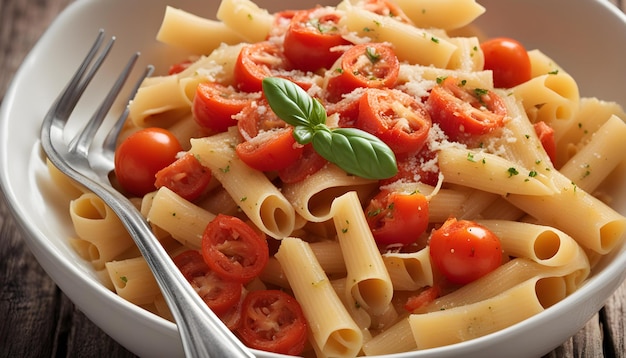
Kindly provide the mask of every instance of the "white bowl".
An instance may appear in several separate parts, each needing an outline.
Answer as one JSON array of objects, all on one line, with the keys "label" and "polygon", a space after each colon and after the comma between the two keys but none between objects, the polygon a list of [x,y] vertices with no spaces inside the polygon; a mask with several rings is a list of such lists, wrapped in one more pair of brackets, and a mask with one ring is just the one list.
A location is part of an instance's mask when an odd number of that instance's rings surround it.
[{"label": "white bowl", "polygon": [[[71,4],[47,31],[24,62],[4,99],[0,120],[1,183],[6,196],[25,232],[28,245],[46,271],[81,310],[108,334],[131,351],[141,356],[156,357],[183,356],[175,325],[126,302],[99,283],[95,271],[70,248],[66,239],[73,233],[67,214],[67,200],[50,182],[38,144],[39,126],[46,111],[71,75],[100,27],[119,37],[117,43],[102,72],[102,77],[86,92],[87,103],[77,110],[86,116],[100,99],[93,94],[102,93],[108,84],[102,78],[112,78],[133,51],[142,51],[141,64],[154,63],[161,71],[184,55],[157,43],[154,39],[165,7],[169,4],[206,17],[214,17],[218,1],[128,0],[83,0]],[[488,11],[476,22],[488,36],[510,36],[522,41],[528,48],[539,48],[557,61],[578,81],[582,94],[626,104],[626,17],[606,1],[597,0],[568,2],[556,0],[529,0],[525,1],[481,0]],[[499,356],[516,357],[540,356],[557,347],[583,327],[621,283],[626,275],[626,252],[623,245],[611,255],[605,257],[584,286],[561,302],[534,317],[503,330],[475,340],[436,349],[393,355],[399,357]],[[617,209],[626,214],[626,195],[623,181],[617,181],[612,189]],[[281,9],[285,1],[259,0],[259,4],[273,11]],[[320,2],[314,1],[298,1],[294,7],[307,8]],[[272,354],[255,351],[259,357],[277,357]],[[335,5],[333,1],[326,0],[321,3]],[[623,169],[619,177],[624,178],[626,174]]]}]

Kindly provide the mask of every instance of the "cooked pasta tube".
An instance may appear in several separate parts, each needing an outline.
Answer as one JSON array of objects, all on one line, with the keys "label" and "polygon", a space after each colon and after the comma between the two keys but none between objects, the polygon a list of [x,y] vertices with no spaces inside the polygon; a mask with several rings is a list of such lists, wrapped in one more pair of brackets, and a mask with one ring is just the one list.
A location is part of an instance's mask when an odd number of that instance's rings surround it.
[{"label": "cooked pasta tube", "polygon": [[338,239],[343,255],[347,271],[347,280],[346,295],[356,301],[359,305],[373,314],[377,314],[385,310],[391,301],[393,294],[393,286],[379,250],[368,225],[358,197],[356,192],[349,192],[335,199],[332,204],[333,221],[335,225]]},{"label": "cooked pasta tube", "polygon": [[514,94],[522,100],[523,105],[533,122],[543,121],[554,127],[560,125],[558,121],[567,121],[572,119],[578,109],[579,93],[578,87],[576,81],[568,74],[562,71],[547,74],[536,77],[513,88]]},{"label": "cooked pasta tube", "polygon": [[352,357],[357,355],[362,345],[363,337],[360,329],[353,320],[335,291],[323,270],[319,265],[315,256],[307,243],[297,238],[287,237],[281,241],[281,245],[275,256],[279,261],[292,289],[294,295],[300,304],[307,319],[312,339],[319,348],[324,357]]},{"label": "cooked pasta tube", "polygon": [[117,294],[128,301],[138,305],[154,304],[156,298],[161,295],[160,289],[147,263],[142,256],[138,257],[119,261],[106,262],[106,268],[115,288]]},{"label": "cooked pasta tube", "polygon": [[189,112],[191,107],[191,102],[184,91],[179,84],[178,76],[172,75],[159,77],[146,82],[148,85],[142,85],[137,92],[134,98],[130,103],[128,107],[129,111],[129,116],[135,125],[140,128],[154,126],[168,127]]},{"label": "cooked pasta tube", "polygon": [[235,133],[225,132],[213,136],[190,140],[192,145],[190,152],[197,157],[201,164],[210,169],[214,177],[221,182],[226,191],[230,194],[250,220],[262,231],[272,237],[280,239],[289,235],[294,230],[296,218],[295,210],[284,196],[262,172],[252,169],[240,160],[237,156],[234,149],[238,141]]},{"label": "cooked pasta tube", "polygon": [[94,194],[89,192],[83,194],[76,199],[71,201],[69,211],[75,232],[79,240],[73,244],[77,249],[80,248],[79,252],[83,258],[91,262],[95,269],[99,270],[104,268],[106,262],[113,260],[126,251],[136,247],[133,240],[120,220],[110,208],[99,197]]},{"label": "cooked pasta tube", "polygon": [[451,30],[459,28],[469,24],[479,16],[485,12],[485,8],[479,4],[474,0],[440,0],[436,1],[426,0],[396,0],[394,1],[415,24],[416,26],[424,28],[438,28],[447,30]]},{"label": "cooked pasta tube", "polygon": [[412,253],[383,253],[383,260],[393,284],[394,290],[398,290],[413,291],[423,287],[433,285],[433,273],[429,254],[430,250],[427,246],[426,248]]},{"label": "cooked pasta tube", "polygon": [[221,0],[216,17],[248,42],[260,42],[267,38],[274,20],[274,17],[265,10],[257,6],[254,2],[247,0]]}]

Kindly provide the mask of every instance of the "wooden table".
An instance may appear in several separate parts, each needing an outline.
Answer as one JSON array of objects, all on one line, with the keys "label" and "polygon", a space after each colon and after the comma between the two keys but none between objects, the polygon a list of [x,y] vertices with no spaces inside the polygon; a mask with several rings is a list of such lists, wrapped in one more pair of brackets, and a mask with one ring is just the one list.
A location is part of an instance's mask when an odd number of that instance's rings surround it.
[{"label": "wooden table", "polygon": [[[118,344],[85,317],[60,290],[39,265],[27,247],[7,206],[4,195],[0,191],[0,357],[43,357],[47,356],[90,357],[133,357],[134,355]],[[0,102],[21,62],[50,23],[73,0],[0,0]],[[626,281],[583,329],[545,357],[626,357],[625,323],[626,319]],[[626,0],[611,0],[617,6],[626,11]]]}]

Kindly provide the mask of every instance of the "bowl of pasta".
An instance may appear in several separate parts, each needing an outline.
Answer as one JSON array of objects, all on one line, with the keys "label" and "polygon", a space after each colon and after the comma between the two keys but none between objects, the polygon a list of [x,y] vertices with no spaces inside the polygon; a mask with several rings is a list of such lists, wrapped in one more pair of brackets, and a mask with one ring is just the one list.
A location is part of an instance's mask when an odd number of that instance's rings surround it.
[{"label": "bowl of pasta", "polygon": [[[171,314],[146,264],[118,219],[97,197],[78,188],[47,162],[38,143],[40,121],[101,28],[118,39],[112,53],[76,110],[76,118],[89,115],[130,53],[141,51],[140,65],[154,64],[155,74],[144,81],[129,105],[120,98],[107,119],[113,121],[128,106],[129,116],[116,155],[115,183],[138,206],[181,271],[228,327],[259,357],[298,356],[482,357],[489,356],[527,357],[545,355],[580,330],[626,278],[626,161],[625,87],[626,16],[604,0],[565,3],[554,0],[507,1],[497,0],[384,0],[302,1],[286,8],[284,2],[268,0],[175,1],[159,0],[88,0],[72,3],[47,31],[21,67],[3,103],[1,118],[2,187],[38,261],[73,302],[111,337],[139,356],[160,357],[184,356]],[[155,167],[153,157],[168,154],[167,164]],[[157,133],[166,133],[167,144],[153,144]],[[79,119],[69,122],[69,129],[80,127]]]}]

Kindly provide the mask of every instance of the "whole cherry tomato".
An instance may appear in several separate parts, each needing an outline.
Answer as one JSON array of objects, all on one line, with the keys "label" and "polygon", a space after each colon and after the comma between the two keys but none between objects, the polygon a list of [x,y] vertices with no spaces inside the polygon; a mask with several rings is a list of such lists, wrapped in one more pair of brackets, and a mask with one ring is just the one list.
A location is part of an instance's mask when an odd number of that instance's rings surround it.
[{"label": "whole cherry tomato", "polygon": [[510,88],[525,82],[531,79],[531,64],[528,53],[524,46],[519,42],[513,39],[501,37],[486,41],[481,44],[481,48],[485,57],[484,69],[493,71],[494,86],[498,88]]},{"label": "whole cherry tomato", "polygon": [[142,129],[134,133],[127,138],[120,144],[115,153],[115,173],[118,181],[124,190],[133,195],[138,196],[142,196],[157,189],[154,185],[156,173],[176,160],[177,154],[183,150],[176,137],[170,132],[164,129],[155,127]]},{"label": "whole cherry tomato", "polygon": [[474,222],[450,218],[441,227],[433,232],[430,238],[430,256],[434,266],[446,277],[448,281],[457,284],[467,284],[489,273],[501,265],[502,259],[502,248],[499,238],[487,228]]}]

